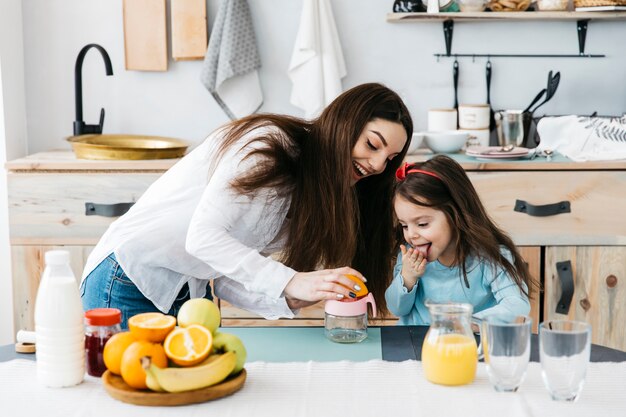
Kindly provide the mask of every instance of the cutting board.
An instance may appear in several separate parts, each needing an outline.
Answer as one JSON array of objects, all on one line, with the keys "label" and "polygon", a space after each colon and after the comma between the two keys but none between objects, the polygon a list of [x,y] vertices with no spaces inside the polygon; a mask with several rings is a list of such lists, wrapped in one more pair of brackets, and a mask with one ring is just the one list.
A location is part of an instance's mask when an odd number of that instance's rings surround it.
[{"label": "cutting board", "polygon": [[127,70],[154,71],[167,71],[168,58],[167,51],[166,8],[166,0],[123,0],[123,15],[125,58],[125,66]]},{"label": "cutting board", "polygon": [[172,55],[174,60],[203,60],[207,50],[207,33],[206,0],[170,0],[171,10]]},{"label": "cutting board", "polygon": [[233,394],[243,386],[247,375],[245,368],[240,373],[233,377],[231,377],[218,384],[208,387],[196,390],[177,393],[155,392],[148,390],[138,390],[133,388],[126,384],[120,376],[113,374],[107,370],[102,376],[102,383],[107,393],[112,397],[123,402],[137,405],[150,406],[172,406],[199,403],[217,399]]}]

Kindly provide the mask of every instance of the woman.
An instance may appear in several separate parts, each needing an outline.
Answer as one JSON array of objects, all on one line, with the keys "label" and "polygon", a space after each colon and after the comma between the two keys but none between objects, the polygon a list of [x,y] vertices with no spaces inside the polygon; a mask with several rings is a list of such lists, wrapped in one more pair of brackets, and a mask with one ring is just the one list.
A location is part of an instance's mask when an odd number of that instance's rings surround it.
[{"label": "woman", "polygon": [[[354,297],[354,283],[344,275],[353,274],[367,282],[380,308],[385,311],[384,293],[391,271],[393,241],[392,192],[395,172],[405,155],[412,132],[412,122],[408,110],[396,93],[379,84],[363,84],[341,94],[315,120],[307,121],[288,116],[272,115],[254,115],[231,123],[217,130],[155,182],[128,212],[110,226],[88,259],[81,288],[84,308],[114,307],[122,310],[124,327],[128,318],[140,312],[159,311],[174,315],[188,298],[211,297],[208,281],[213,278],[216,295],[237,306],[271,319],[294,316],[294,311],[322,300]],[[269,255],[281,250],[280,260],[273,260]]]}]

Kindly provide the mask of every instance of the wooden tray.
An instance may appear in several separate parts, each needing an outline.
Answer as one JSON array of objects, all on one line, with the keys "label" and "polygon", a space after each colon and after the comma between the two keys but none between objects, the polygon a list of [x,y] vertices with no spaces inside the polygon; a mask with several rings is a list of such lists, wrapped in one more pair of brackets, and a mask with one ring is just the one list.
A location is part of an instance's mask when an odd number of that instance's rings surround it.
[{"label": "wooden tray", "polygon": [[178,393],[169,393],[155,392],[147,390],[137,390],[127,385],[120,376],[113,374],[107,370],[102,376],[102,381],[105,389],[110,396],[122,402],[138,405],[147,406],[169,406],[184,405],[204,402],[221,398],[232,394],[240,389],[244,384],[247,374],[245,368],[237,375],[229,378],[218,384],[206,388]]}]

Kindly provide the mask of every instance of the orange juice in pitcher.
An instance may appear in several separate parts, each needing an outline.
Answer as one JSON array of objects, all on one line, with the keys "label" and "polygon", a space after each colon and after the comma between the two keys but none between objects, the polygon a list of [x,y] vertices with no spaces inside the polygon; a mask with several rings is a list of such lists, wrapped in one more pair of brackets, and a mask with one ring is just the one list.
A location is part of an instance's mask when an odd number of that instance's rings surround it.
[{"label": "orange juice in pitcher", "polygon": [[472,306],[470,304],[451,303],[447,304],[429,304],[428,306],[431,317],[431,325],[426,335],[422,348],[422,362],[426,379],[433,383],[444,385],[462,385],[471,383],[474,379],[477,367],[478,355],[477,345],[471,327]]}]

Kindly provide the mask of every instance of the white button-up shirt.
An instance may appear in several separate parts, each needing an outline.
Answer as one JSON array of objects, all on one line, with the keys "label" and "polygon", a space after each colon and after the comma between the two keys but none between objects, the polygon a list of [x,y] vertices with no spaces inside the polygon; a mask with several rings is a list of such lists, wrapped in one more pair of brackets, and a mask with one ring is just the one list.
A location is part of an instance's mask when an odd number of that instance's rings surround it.
[{"label": "white button-up shirt", "polygon": [[258,130],[247,135],[227,151],[218,164],[213,163],[216,150],[221,140],[221,131],[216,131],[151,185],[131,209],[111,225],[88,258],[83,275],[83,280],[109,253],[114,253],[120,265],[139,290],[163,312],[168,312],[184,283],[188,283],[191,297],[204,297],[208,280],[214,278],[215,295],[237,306],[269,319],[294,317],[283,295],[283,290],[296,271],[268,256],[284,246],[286,217],[290,204],[290,196],[279,195],[275,189],[260,189],[252,196],[240,195],[230,188],[230,182],[255,166],[261,158],[257,156],[243,159],[256,144],[241,148]]}]

